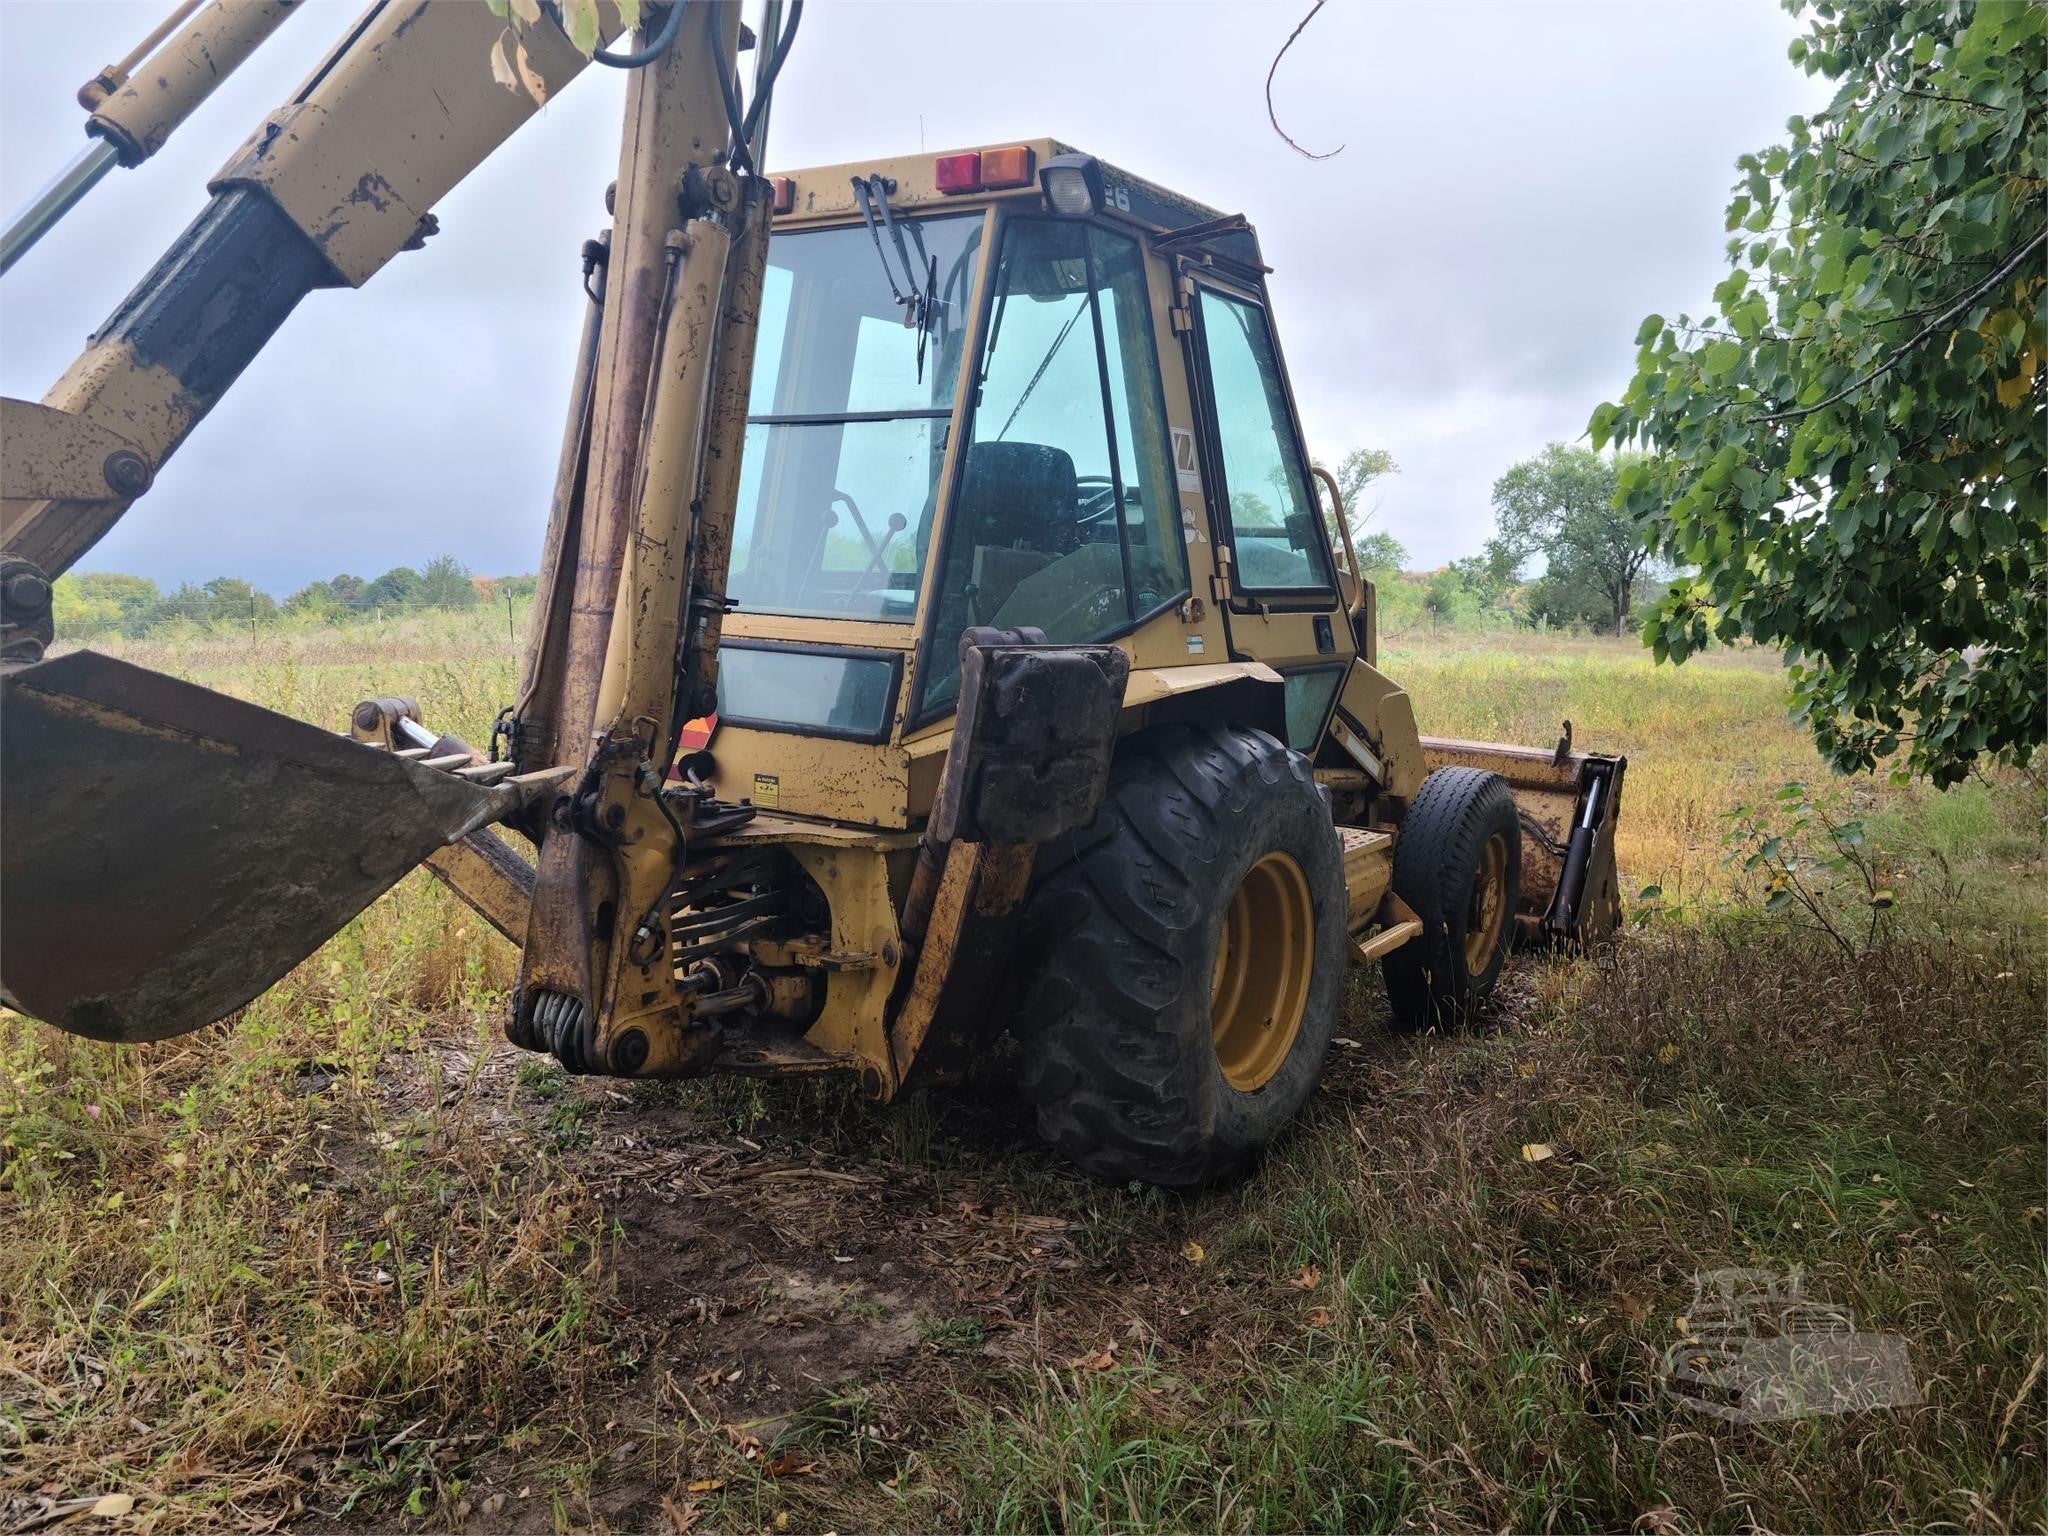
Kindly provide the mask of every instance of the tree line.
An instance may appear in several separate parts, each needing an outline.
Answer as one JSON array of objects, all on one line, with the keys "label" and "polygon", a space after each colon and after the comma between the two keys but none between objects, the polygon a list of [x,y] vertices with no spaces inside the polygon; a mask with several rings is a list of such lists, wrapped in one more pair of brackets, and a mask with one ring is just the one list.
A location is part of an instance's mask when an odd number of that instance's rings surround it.
[{"label": "tree line", "polygon": [[[1410,553],[1395,534],[1371,525],[1379,507],[1372,486],[1399,470],[1386,449],[1352,450],[1334,469],[1361,566],[1380,584],[1382,617],[1394,629],[1420,622],[1479,622],[1628,633],[1639,604],[1653,595],[1648,553],[1629,517],[1614,507],[1617,479],[1629,456],[1600,455],[1574,445],[1556,444],[1507,470],[1493,488],[1494,534],[1480,552],[1430,572],[1409,572]],[[279,601],[241,577],[224,576],[165,590],[148,577],[115,573],[71,573],[55,584],[58,633],[81,642],[113,635],[138,638],[181,624],[217,631],[251,631],[282,622],[331,624],[473,608],[480,602],[526,601],[535,591],[534,575],[478,578],[451,555],[440,555],[418,568],[399,566],[370,579],[346,573],[309,583]]]},{"label": "tree line", "polygon": [[1660,582],[1649,549],[1630,515],[1616,507],[1619,477],[1637,455],[1601,454],[1575,444],[1551,443],[1538,455],[1515,464],[1496,481],[1490,498],[1495,530],[1480,552],[1426,573],[1408,572],[1409,552],[1391,532],[1370,526],[1379,506],[1371,488],[1399,469],[1386,449],[1364,448],[1352,451],[1331,472],[1336,479],[1361,565],[1380,584],[1382,619],[1395,627],[1418,615],[1439,622],[1482,619],[1541,628],[1577,628],[1620,635],[1634,630],[1639,607],[1653,599]]},{"label": "tree line", "polygon": [[68,573],[54,584],[54,618],[60,636],[85,641],[115,635],[138,639],[181,624],[219,632],[257,630],[286,621],[320,624],[474,608],[479,602],[530,599],[536,581],[532,575],[488,579],[474,575],[453,556],[443,554],[416,568],[401,565],[370,579],[346,573],[307,584],[280,601],[241,577],[223,576],[166,590],[150,577],[108,572]]}]

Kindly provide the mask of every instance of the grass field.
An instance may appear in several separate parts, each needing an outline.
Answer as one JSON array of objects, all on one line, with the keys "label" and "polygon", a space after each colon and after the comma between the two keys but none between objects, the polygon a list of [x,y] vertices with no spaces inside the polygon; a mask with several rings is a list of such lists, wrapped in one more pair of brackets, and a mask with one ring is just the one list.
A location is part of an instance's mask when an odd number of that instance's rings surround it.
[{"label": "grass field", "polygon": [[[1000,1092],[921,1097],[878,1110],[836,1084],[643,1086],[567,1078],[497,1039],[512,952],[421,875],[410,878],[232,1026],[122,1052],[0,1017],[0,1529],[761,1530],[2036,1529],[2044,1522],[2044,1009],[2042,786],[2005,774],[1941,795],[1874,782],[1815,787],[1837,816],[1863,818],[1897,907],[1870,943],[1860,887],[1836,905],[1848,943],[1757,915],[1763,891],[1721,862],[1726,808],[1820,776],[1768,657],[1724,653],[1670,672],[1621,642],[1412,633],[1389,640],[1384,664],[1413,690],[1425,732],[1548,743],[1567,714],[1581,743],[1630,754],[1620,849],[1626,889],[1662,888],[1648,921],[1603,955],[1517,963],[1492,1030],[1458,1038],[1391,1038],[1374,976],[1357,974],[1340,1043],[1306,1121],[1251,1181],[1194,1199],[1091,1184],[1050,1158]],[[1671,1384],[1708,1330],[1699,1277],[1736,1268],[1800,1277],[1806,1298],[1904,1342],[1914,1403],[1770,1422],[1731,1422],[1680,1401]],[[511,690],[512,644],[496,622],[126,646],[127,657],[338,726],[360,696],[415,692],[435,722],[479,740]]]}]

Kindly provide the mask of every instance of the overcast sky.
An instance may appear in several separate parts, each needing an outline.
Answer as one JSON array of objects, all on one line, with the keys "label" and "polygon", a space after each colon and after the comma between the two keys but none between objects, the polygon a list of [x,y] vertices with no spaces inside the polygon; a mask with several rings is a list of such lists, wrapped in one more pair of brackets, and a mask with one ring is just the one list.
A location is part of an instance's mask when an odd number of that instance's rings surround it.
[{"label": "overcast sky", "polygon": [[[1388,448],[1402,469],[1385,487],[1379,518],[1425,567],[1477,549],[1490,528],[1489,487],[1502,470],[1552,440],[1579,438],[1591,407],[1626,384],[1641,316],[1701,307],[1722,272],[1721,214],[1736,155],[1782,136],[1784,120],[1821,94],[1784,56],[1797,24],[1769,0],[1639,4],[1329,4],[1282,64],[1275,93],[1283,124],[1308,148],[1346,147],[1333,160],[1304,161],[1267,127],[1261,81],[1305,3],[894,4],[824,0],[811,6],[777,94],[771,161],[789,167],[1050,134],[1257,224],[1311,451],[1332,463],[1356,445]],[[593,69],[444,201],[439,237],[394,261],[362,289],[310,296],[83,568],[137,571],[167,583],[236,573],[281,594],[344,569],[368,576],[447,551],[487,575],[535,568],[581,309],[577,252],[602,221],[601,191],[614,174],[621,77]],[[37,399],[203,201],[205,179],[360,8],[346,0],[313,0],[140,171],[118,171],[0,283],[0,390]],[[84,143],[75,87],[138,40],[169,1],[0,0],[0,206],[14,210]]]}]

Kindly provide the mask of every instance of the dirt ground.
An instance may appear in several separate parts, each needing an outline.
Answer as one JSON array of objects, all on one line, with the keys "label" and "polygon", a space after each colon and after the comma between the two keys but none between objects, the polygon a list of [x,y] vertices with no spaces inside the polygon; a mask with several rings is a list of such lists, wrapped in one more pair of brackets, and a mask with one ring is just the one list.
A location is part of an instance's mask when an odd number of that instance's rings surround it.
[{"label": "dirt ground", "polygon": [[[1212,1323],[1174,1210],[1186,1202],[1155,1191],[1102,1191],[1039,1147],[1028,1115],[996,1085],[948,1087],[884,1110],[831,1086],[745,1083],[719,1091],[560,1078],[538,1095],[518,1088],[535,1059],[502,1043],[482,1055],[447,1045],[387,1073],[386,1110],[395,1119],[430,1108],[437,1083],[443,1115],[475,1114],[510,1158],[568,1118],[578,1131],[564,1162],[605,1213],[606,1320],[614,1360],[575,1400],[537,1404],[524,1432],[480,1427],[466,1449],[461,1425],[445,1435],[445,1463],[463,1485],[453,1510],[455,1528],[485,1531],[689,1529],[714,1510],[732,1516],[730,1490],[872,1475],[868,1492],[893,1492],[891,1470],[915,1456],[914,1423],[988,1371],[1104,1369],[1124,1352],[1158,1342],[1180,1353],[1204,1349]],[[291,1528],[333,1532],[389,1529],[389,1508],[321,1514],[317,1495]],[[1087,1219],[1104,1198],[1144,1204],[1166,1219],[1141,1236]],[[1322,1092],[1365,1091],[1362,1047],[1346,1039]],[[347,1179],[359,1150],[342,1141],[326,1149],[327,1176]],[[348,1469],[307,1461],[309,1481],[331,1485]],[[921,1158],[891,1154],[907,1130]]]}]

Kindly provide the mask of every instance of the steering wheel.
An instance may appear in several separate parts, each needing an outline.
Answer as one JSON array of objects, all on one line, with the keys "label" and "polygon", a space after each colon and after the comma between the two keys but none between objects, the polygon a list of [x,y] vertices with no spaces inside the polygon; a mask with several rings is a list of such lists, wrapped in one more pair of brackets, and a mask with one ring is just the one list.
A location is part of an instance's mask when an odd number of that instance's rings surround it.
[{"label": "steering wheel", "polygon": [[1124,488],[1114,479],[1105,475],[1087,475],[1076,477],[1079,511],[1075,526],[1090,526],[1117,515],[1124,501]]}]

